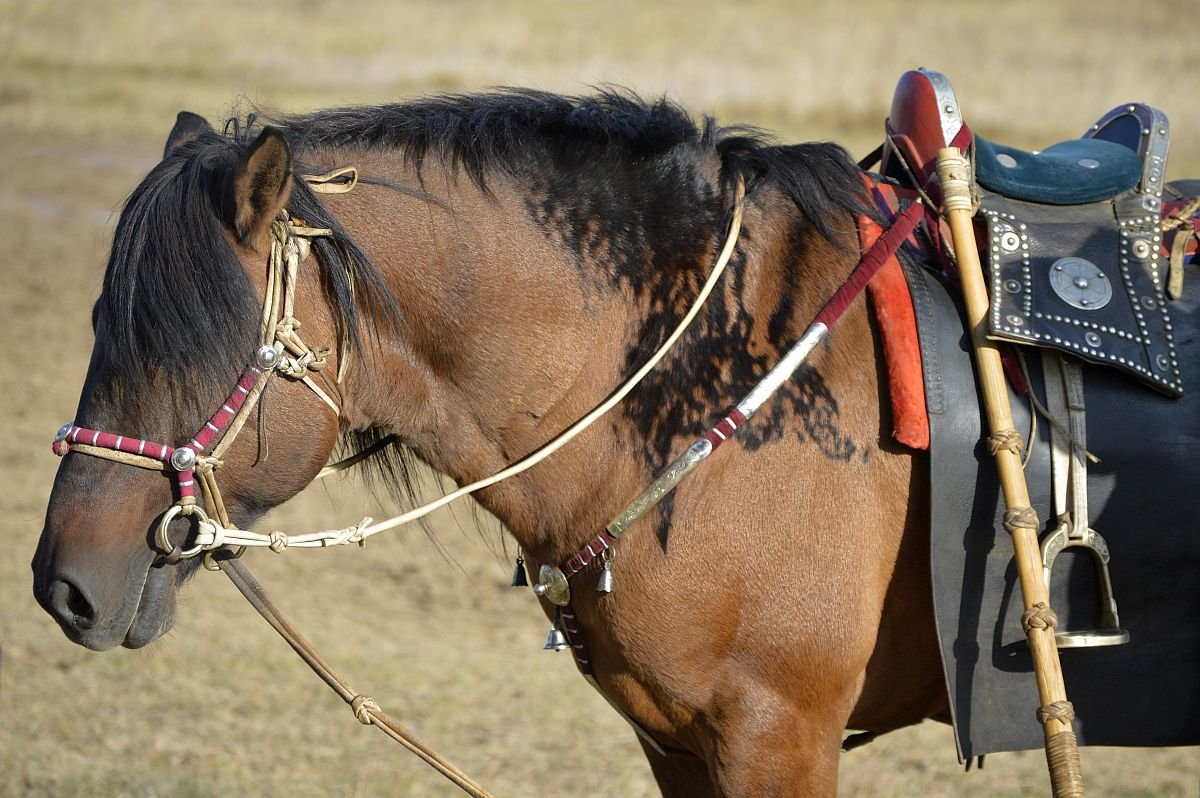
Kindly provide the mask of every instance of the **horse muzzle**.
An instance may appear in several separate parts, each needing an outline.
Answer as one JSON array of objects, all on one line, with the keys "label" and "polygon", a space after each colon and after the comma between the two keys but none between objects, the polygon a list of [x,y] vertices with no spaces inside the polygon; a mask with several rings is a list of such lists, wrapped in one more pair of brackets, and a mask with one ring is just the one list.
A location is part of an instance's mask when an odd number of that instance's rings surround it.
[{"label": "horse muzzle", "polygon": [[120,645],[130,648],[137,648],[152,642],[171,628],[175,617],[174,591],[181,569],[150,564],[152,557],[139,565],[133,565],[118,583],[107,583],[96,578],[98,571],[94,568],[82,569],[48,556],[40,548],[33,562],[34,594],[37,601],[57,622],[69,640],[92,650],[101,651]]}]

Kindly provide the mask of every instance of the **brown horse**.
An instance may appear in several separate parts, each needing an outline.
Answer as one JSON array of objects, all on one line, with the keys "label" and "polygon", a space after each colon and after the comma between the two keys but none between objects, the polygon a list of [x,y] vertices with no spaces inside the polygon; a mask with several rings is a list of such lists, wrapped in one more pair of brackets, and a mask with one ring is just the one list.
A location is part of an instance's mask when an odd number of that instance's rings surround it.
[{"label": "brown horse", "polygon": [[[531,92],[506,92],[319,113],[262,127],[253,119],[219,134],[194,115],[181,113],[161,161],[130,197],[121,216],[94,319],[96,341],[75,424],[181,447],[224,400],[256,343],[273,222],[283,211],[330,234],[312,239],[312,256],[299,263],[297,308],[305,340],[328,347],[325,385],[336,401],[337,415],[299,382],[277,380],[215,472],[230,518],[243,528],[309,483],[342,439],[356,445],[390,435],[439,471],[463,484],[488,475],[541,446],[600,402],[664,339],[690,305],[725,239],[737,184],[747,187],[743,228],[727,270],[692,327],[627,401],[542,465],[477,495],[515,535],[532,570],[569,558],[772,366],[846,277],[859,257],[856,217],[866,211],[860,172],[834,144],[773,146],[746,129],[697,126],[680,108],[614,93],[581,100]],[[667,752],[643,745],[665,796],[833,794],[844,729],[886,732],[945,712],[946,700],[930,607],[925,470],[920,454],[892,444],[875,335],[863,302],[854,304],[829,340],[742,431],[613,547],[614,593],[593,591],[599,561],[578,576],[572,602],[600,688]],[[176,591],[200,560],[165,557],[156,529],[176,487],[164,475],[76,454],[61,462],[33,566],[35,595],[71,639],[92,649],[146,645],[172,627]],[[307,178],[349,164],[362,176],[352,192],[316,194]],[[403,481],[403,463],[395,449],[374,461]],[[187,521],[175,519],[169,533],[186,547]]]}]

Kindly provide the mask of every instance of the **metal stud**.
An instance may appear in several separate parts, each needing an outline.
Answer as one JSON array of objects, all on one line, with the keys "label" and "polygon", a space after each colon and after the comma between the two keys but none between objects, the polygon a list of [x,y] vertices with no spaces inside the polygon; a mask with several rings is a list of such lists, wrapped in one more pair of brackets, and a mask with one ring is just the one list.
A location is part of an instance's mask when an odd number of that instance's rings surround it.
[{"label": "metal stud", "polygon": [[170,465],[177,471],[182,472],[193,468],[197,460],[195,451],[188,447],[179,447],[174,450],[170,458]]},{"label": "metal stud", "polygon": [[566,606],[570,601],[570,589],[566,577],[560,569],[551,565],[542,565],[539,570],[539,582],[532,587],[535,594],[546,599],[559,606]]},{"label": "metal stud", "polygon": [[67,422],[61,426],[57,431],[54,440],[56,442],[64,440],[71,432],[75,425],[71,422]]},{"label": "metal stud", "polygon": [[280,362],[280,353],[274,346],[266,345],[259,348],[256,353],[256,362],[259,367],[265,371],[273,369]]}]

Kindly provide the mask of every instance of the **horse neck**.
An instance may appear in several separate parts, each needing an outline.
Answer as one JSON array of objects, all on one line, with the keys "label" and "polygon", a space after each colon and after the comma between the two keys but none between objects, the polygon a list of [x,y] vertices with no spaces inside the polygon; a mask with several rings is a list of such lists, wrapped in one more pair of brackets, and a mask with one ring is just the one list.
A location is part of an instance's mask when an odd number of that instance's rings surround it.
[{"label": "horse neck", "polygon": [[[645,204],[621,207],[616,217],[582,211],[597,201],[579,181],[521,187],[500,177],[489,182],[487,194],[467,180],[429,168],[420,181],[428,197],[411,196],[368,185],[339,200],[338,216],[388,278],[408,324],[401,337],[379,345],[352,385],[351,423],[380,427],[398,434],[420,457],[461,484],[490,475],[546,443],[608,396],[669,332],[695,296],[721,246],[728,203],[715,188],[673,197],[665,191],[641,191]],[[578,548],[643,488],[651,476],[733,401],[744,380],[721,386],[728,365],[704,354],[715,343],[721,360],[737,361],[744,336],[725,336],[727,328],[744,324],[751,311],[730,289],[713,298],[696,325],[697,342],[675,353],[618,409],[533,470],[476,495],[537,559],[553,561]],[[768,235],[736,256],[728,282],[733,287],[756,277],[779,282],[771,250],[796,221],[758,207],[746,221]],[[388,174],[399,183],[417,185],[411,175]],[[364,168],[367,173],[387,172],[382,163]]]}]

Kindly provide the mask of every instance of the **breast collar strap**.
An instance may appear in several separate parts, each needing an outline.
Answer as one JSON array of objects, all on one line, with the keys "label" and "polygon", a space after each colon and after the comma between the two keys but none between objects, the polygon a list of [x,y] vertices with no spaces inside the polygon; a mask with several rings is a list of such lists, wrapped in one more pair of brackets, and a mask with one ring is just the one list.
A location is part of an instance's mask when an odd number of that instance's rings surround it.
[{"label": "breast collar strap", "polygon": [[[558,566],[542,566],[542,584],[534,585],[535,592],[550,599],[550,593],[541,586],[552,580],[559,584],[553,602],[558,605],[555,622],[570,647],[579,671],[611,704],[612,700],[599,686],[588,654],[586,639],[572,605],[569,581],[597,559],[603,559],[605,569],[610,569],[614,547],[631,525],[660,501],[721,445],[738,432],[777,389],[790,378],[859,294],[927,214],[932,212],[919,200],[913,202],[891,220],[891,225],[865,253],[842,285],[820,310],[805,333],[755,387],[715,425],[661,472],[651,484],[586,545]],[[614,704],[638,734],[661,753],[684,756],[696,756],[693,752],[662,747],[643,727]],[[612,590],[611,578],[603,581],[597,588],[601,595]]]}]

